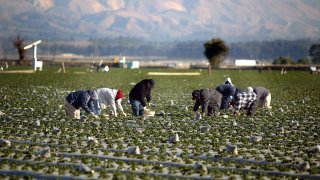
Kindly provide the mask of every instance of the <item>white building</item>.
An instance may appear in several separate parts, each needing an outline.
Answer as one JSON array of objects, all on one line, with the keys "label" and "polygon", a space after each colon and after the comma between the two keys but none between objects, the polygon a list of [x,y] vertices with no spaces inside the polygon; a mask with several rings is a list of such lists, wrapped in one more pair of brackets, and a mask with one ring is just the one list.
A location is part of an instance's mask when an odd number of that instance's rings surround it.
[{"label": "white building", "polygon": [[257,64],[256,60],[244,59],[236,59],[235,61],[235,65],[238,66],[256,66]]}]

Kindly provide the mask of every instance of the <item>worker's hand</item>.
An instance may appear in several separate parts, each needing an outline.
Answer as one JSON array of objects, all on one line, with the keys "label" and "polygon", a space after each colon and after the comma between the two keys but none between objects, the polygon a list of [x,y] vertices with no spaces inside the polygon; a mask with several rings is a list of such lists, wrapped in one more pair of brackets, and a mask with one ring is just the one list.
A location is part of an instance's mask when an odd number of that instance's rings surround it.
[{"label": "worker's hand", "polygon": [[104,117],[109,117],[109,115],[105,113],[102,113],[101,116]]},{"label": "worker's hand", "polygon": [[96,119],[100,119],[100,117],[94,113],[93,112],[91,113],[92,117],[94,117]]},{"label": "worker's hand", "polygon": [[121,113],[126,117],[127,117],[127,114],[124,112]]},{"label": "worker's hand", "polygon": [[240,116],[241,115],[240,112],[234,112],[235,117],[236,116]]},{"label": "worker's hand", "polygon": [[114,116],[117,117],[118,115],[119,114],[115,113]]},{"label": "worker's hand", "polygon": [[147,103],[148,107],[151,107],[151,103],[149,102]]}]

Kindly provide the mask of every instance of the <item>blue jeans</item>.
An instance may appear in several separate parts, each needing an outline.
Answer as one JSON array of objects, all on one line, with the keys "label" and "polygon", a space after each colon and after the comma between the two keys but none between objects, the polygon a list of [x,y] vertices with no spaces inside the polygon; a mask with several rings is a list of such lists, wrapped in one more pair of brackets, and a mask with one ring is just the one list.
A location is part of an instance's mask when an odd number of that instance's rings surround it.
[{"label": "blue jeans", "polygon": [[222,97],[221,105],[220,108],[221,110],[225,110],[228,109],[229,101],[230,103],[230,98],[228,97],[224,97],[226,96]]},{"label": "blue jeans", "polygon": [[101,115],[101,111],[99,103],[96,99],[95,101],[90,101],[88,106],[95,114],[100,115]]},{"label": "blue jeans", "polygon": [[144,111],[144,109],[140,101],[135,100],[133,99],[129,99],[132,109],[132,112],[134,116],[142,116]]}]

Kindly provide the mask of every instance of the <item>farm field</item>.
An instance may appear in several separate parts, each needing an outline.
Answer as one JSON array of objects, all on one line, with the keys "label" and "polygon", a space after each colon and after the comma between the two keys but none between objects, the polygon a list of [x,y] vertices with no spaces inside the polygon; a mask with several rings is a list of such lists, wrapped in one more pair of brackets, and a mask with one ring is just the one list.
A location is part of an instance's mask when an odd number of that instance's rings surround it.
[{"label": "farm field", "polygon": [[[293,178],[320,179],[320,76],[301,71],[289,71],[284,76],[277,71],[259,73],[253,70],[213,70],[210,77],[206,70],[140,69],[124,69],[114,68],[107,74],[88,71],[84,68],[67,68],[67,73],[57,73],[58,67],[46,67],[44,71],[31,74],[0,74],[0,178],[14,178],[59,179],[158,179],[165,178],[234,179],[289,179]],[[141,80],[154,78],[156,83],[152,93],[151,109],[156,111],[156,116],[147,118],[143,120],[134,116],[105,117],[98,121],[90,117],[80,120],[73,120],[66,116],[64,106],[65,96],[72,91],[83,89],[94,89],[103,87],[120,88],[126,93],[126,100],[122,103],[127,114],[131,114],[131,107],[127,101],[130,89]],[[232,115],[231,111],[221,112],[219,117],[204,117],[199,120],[195,120],[195,114],[192,110],[194,103],[191,98],[192,89],[213,88],[222,83],[226,77],[231,77],[233,84],[240,88],[262,86],[267,88],[272,92],[271,110],[259,109],[254,117]],[[148,75],[148,72],[201,72],[199,76],[160,76]]]}]

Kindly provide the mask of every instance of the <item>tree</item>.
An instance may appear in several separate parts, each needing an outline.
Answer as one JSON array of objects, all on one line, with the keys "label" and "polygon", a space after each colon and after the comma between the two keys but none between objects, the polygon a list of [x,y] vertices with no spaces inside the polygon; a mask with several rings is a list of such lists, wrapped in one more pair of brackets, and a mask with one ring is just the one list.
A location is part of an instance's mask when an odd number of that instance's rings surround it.
[{"label": "tree", "polygon": [[313,44],[310,48],[309,50],[309,54],[311,57],[312,58],[312,62],[316,64],[320,64],[320,44]]},{"label": "tree", "polygon": [[204,48],[205,48],[204,54],[208,60],[210,64],[209,67],[209,71],[210,73],[211,66],[216,66],[220,64],[224,58],[228,55],[229,51],[229,47],[226,45],[224,41],[218,38],[214,38],[204,44]]},{"label": "tree", "polygon": [[311,63],[310,59],[309,59],[305,57],[306,58],[300,58],[297,62],[298,64],[302,64],[306,65],[311,64]]},{"label": "tree", "polygon": [[281,65],[286,64],[294,64],[294,60],[293,62],[292,58],[288,57],[279,56],[278,58],[274,59],[273,64],[283,64]]},{"label": "tree", "polygon": [[24,41],[20,36],[19,34],[16,39],[13,43],[13,46],[18,50],[19,58],[19,64],[21,65],[25,57],[26,50],[24,50],[24,46],[23,43]]}]

